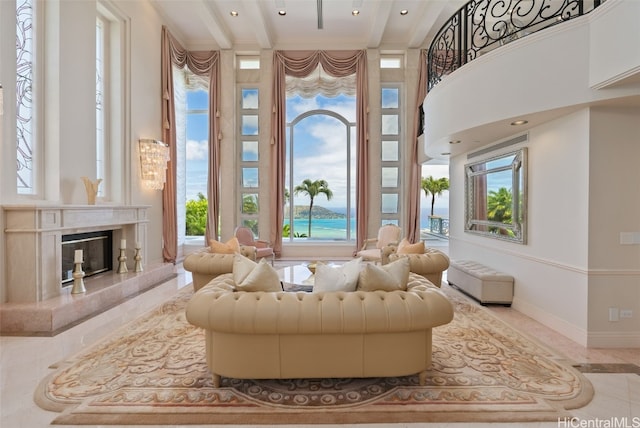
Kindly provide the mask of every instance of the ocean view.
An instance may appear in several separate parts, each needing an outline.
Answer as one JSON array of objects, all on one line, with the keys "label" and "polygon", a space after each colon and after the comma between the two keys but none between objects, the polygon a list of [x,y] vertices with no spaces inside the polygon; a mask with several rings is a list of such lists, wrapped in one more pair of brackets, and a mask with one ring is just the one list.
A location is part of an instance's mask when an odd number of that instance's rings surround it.
[{"label": "ocean view", "polygon": [[[311,238],[316,239],[342,240],[346,239],[347,222],[346,218],[331,219],[317,218],[312,219]],[[299,219],[294,219],[294,233],[308,234],[308,218],[301,218]],[[426,210],[421,210],[421,229],[425,229],[429,227],[428,217],[430,213],[430,209]],[[448,207],[444,208],[434,207],[434,214],[448,219]],[[355,218],[351,220],[351,235],[355,237]],[[344,209],[333,209],[337,212],[344,212]],[[285,218],[285,224],[289,224],[289,220]],[[328,209],[332,209],[331,207],[325,207]]]}]

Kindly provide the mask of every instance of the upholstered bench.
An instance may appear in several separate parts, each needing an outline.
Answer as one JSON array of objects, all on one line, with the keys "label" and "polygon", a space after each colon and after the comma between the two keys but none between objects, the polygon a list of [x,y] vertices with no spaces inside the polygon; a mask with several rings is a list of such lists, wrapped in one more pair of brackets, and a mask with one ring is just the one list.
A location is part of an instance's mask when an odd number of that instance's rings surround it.
[{"label": "upholstered bench", "polygon": [[494,303],[507,305],[511,305],[513,298],[514,277],[498,271],[477,262],[466,260],[451,261],[447,272],[447,280],[450,285],[454,285],[457,288],[476,299],[482,304]]}]

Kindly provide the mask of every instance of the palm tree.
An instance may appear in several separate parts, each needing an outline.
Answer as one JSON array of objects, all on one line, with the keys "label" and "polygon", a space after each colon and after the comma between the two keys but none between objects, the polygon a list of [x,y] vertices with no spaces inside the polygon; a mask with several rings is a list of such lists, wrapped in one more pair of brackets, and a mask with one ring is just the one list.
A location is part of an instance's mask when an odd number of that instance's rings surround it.
[{"label": "palm tree", "polygon": [[492,190],[488,192],[487,205],[487,216],[489,220],[501,223],[512,223],[512,193],[509,189],[502,187],[497,190],[499,191]]},{"label": "palm tree", "polygon": [[434,179],[432,175],[427,177],[422,177],[421,183],[421,187],[424,191],[427,198],[430,193],[432,197],[431,202],[431,217],[435,216],[434,215],[434,205],[436,196],[440,196],[442,192],[449,189],[449,182],[448,178],[442,177],[443,178]]},{"label": "palm tree", "polygon": [[325,180],[316,180],[312,182],[310,179],[304,179],[302,183],[294,188],[294,194],[302,193],[307,194],[310,198],[309,210],[308,215],[309,219],[308,226],[308,237],[311,237],[311,226],[312,210],[314,202],[314,198],[321,193],[326,195],[327,200],[331,200],[333,194],[332,190],[329,189],[328,184]]}]

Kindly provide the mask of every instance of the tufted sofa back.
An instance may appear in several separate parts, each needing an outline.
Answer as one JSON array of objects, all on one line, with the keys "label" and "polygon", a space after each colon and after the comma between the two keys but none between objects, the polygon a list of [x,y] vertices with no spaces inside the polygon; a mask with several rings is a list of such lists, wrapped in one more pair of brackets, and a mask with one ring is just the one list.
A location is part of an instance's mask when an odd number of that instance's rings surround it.
[{"label": "tufted sofa back", "polygon": [[219,276],[197,292],[187,306],[186,313],[189,322],[205,329],[223,333],[252,334],[329,334],[409,332],[427,329],[450,322],[453,317],[453,307],[444,294],[421,276],[411,273],[408,291],[369,291],[313,293],[293,292],[236,292],[233,288],[232,274]]}]

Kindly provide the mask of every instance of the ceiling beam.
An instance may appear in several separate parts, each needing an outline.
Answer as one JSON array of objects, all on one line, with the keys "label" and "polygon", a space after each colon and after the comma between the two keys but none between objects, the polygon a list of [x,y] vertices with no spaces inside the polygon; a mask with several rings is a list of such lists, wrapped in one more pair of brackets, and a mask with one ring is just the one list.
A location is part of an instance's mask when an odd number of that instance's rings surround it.
[{"label": "ceiling beam", "polygon": [[374,18],[371,27],[369,31],[368,46],[370,48],[376,48],[380,46],[388,20],[389,20],[395,0],[389,0],[387,1],[368,2],[368,4],[377,4],[379,8],[375,11],[371,11]]},{"label": "ceiling beam", "polygon": [[205,0],[201,0],[196,3],[199,16],[209,32],[215,40],[218,45],[221,49],[231,49],[233,46],[233,38],[230,32],[213,5],[213,3]]},{"label": "ceiling beam", "polygon": [[247,16],[251,23],[251,26],[253,30],[260,48],[265,49],[273,49],[273,39],[265,14],[270,12],[269,11],[265,11],[261,4],[263,5],[268,2],[257,0],[242,0],[242,4],[244,12]]},{"label": "ceiling beam", "polygon": [[442,1],[437,1],[435,2],[431,1],[429,2],[424,2],[421,10],[417,11],[417,16],[420,18],[413,27],[413,31],[409,35],[408,46],[411,48],[421,48],[428,34],[436,23],[445,6],[446,2]]}]

